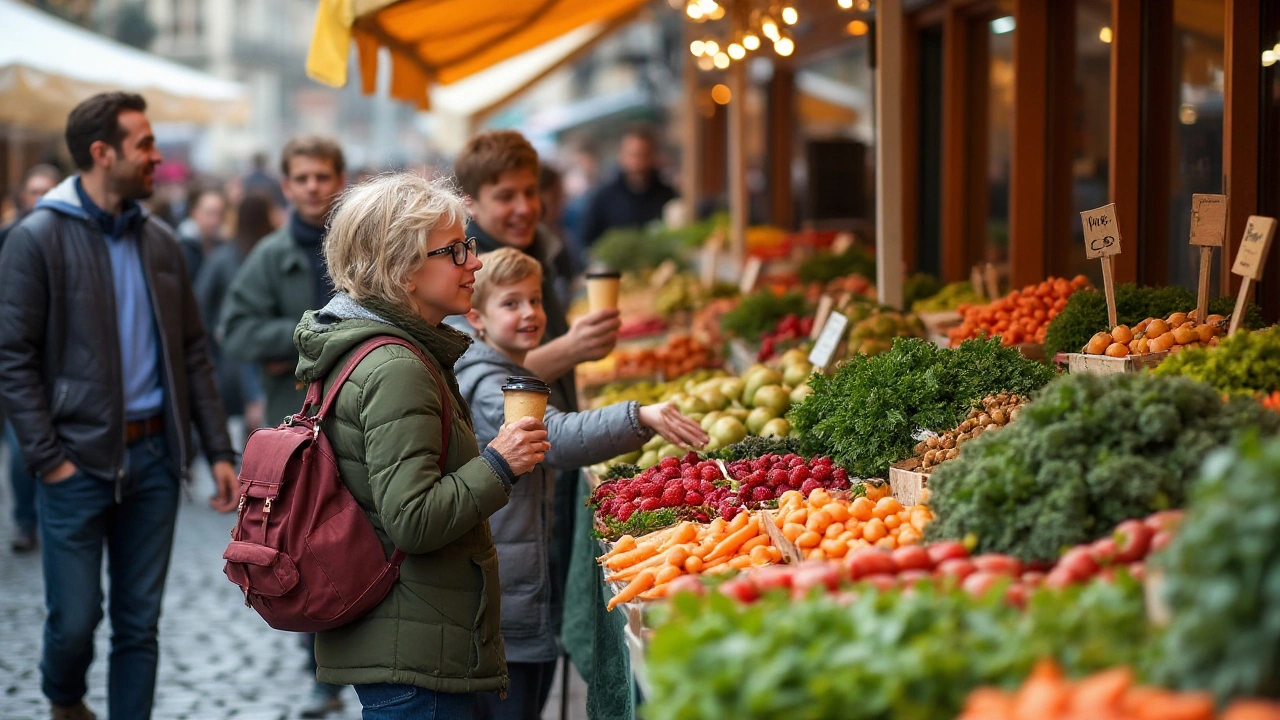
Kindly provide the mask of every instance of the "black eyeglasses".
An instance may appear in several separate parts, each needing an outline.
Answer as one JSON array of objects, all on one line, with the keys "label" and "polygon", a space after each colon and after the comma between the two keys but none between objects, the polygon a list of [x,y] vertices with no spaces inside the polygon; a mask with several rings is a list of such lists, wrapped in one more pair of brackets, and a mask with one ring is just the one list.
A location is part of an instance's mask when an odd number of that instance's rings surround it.
[{"label": "black eyeglasses", "polygon": [[474,255],[478,255],[478,245],[477,238],[469,238],[464,241],[456,241],[447,246],[428,252],[425,257],[431,257],[448,253],[452,253],[452,259],[455,265],[462,266],[467,262],[468,253]]}]

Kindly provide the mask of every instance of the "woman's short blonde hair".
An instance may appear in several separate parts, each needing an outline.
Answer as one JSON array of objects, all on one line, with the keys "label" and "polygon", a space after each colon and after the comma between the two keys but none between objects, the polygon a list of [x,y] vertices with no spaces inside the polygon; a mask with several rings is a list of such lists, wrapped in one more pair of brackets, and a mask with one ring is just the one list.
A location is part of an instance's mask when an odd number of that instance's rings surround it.
[{"label": "woman's short blonde hair", "polygon": [[408,277],[424,262],[428,238],[433,231],[455,225],[465,227],[468,216],[462,199],[449,179],[429,180],[410,171],[380,175],[352,187],[343,194],[332,215],[324,245],[324,255],[335,290],[346,293],[356,301],[376,300],[401,305],[412,303],[404,285]]},{"label": "woman's short blonde hair", "polygon": [[483,312],[486,299],[502,288],[522,281],[531,277],[537,277],[540,283],[542,278],[541,264],[534,258],[518,249],[507,247],[479,256],[483,266],[476,274],[473,298],[473,307],[478,311]]}]

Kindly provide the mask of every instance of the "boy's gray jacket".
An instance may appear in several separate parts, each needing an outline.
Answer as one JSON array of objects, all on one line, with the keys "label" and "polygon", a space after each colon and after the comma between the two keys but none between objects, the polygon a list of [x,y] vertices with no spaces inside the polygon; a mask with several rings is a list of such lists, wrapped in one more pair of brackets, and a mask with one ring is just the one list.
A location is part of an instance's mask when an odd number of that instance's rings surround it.
[{"label": "boy's gray jacket", "polygon": [[[551,617],[552,601],[548,560],[552,529],[555,468],[582,468],[640,448],[652,433],[639,424],[637,403],[627,402],[581,413],[565,413],[549,405],[544,419],[551,446],[544,463],[516,480],[508,504],[489,519],[498,554],[502,593],[501,626],[508,662],[544,662],[557,659],[560,617]],[[496,436],[504,418],[503,384],[508,376],[534,374],[483,342],[474,342],[454,368],[461,391],[472,411],[478,443],[482,449]]]}]

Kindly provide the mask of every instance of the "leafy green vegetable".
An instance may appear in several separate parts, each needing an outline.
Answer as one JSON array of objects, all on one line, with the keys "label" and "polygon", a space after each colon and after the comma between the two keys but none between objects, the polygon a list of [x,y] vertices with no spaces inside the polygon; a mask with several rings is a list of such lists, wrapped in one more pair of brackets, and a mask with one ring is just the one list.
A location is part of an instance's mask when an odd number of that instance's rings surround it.
[{"label": "leafy green vegetable", "polygon": [[[1081,290],[1072,294],[1064,310],[1052,320],[1046,330],[1046,355],[1051,357],[1060,352],[1078,352],[1096,332],[1109,330],[1105,295],[1101,290]],[[1196,308],[1197,300],[1193,292],[1179,286],[1155,287],[1141,287],[1134,284],[1123,284],[1116,287],[1117,319],[1122,324],[1133,325],[1151,317],[1165,318],[1176,312],[1188,312]],[[1234,310],[1235,298],[1225,297],[1209,301],[1209,313],[1229,316]],[[1265,326],[1259,309],[1256,305],[1249,304],[1244,327],[1256,328]]]},{"label": "leafy green vegetable", "polygon": [[590,254],[593,261],[621,272],[638,272],[655,268],[668,259],[683,267],[682,244],[678,238],[644,229],[628,228],[614,228],[605,233],[591,248]]},{"label": "leafy green vegetable", "polygon": [[757,342],[763,334],[772,330],[782,318],[789,314],[804,316],[811,313],[812,309],[802,294],[795,292],[777,295],[767,290],[761,290],[743,298],[739,306],[724,315],[721,320],[722,326],[727,333],[752,343]]},{"label": "leafy green vegetable", "polygon": [[637,510],[625,521],[620,521],[599,513],[595,515],[597,523],[602,524],[605,529],[595,528],[592,532],[595,537],[615,540],[626,534],[638,537],[675,524],[685,519],[687,508],[661,508],[651,511]]},{"label": "leafy green vegetable", "polygon": [[931,296],[917,300],[910,305],[913,312],[936,312],[954,310],[962,304],[973,304],[982,305],[987,303],[986,298],[974,290],[971,284],[967,280],[948,284],[938,292]]},{"label": "leafy green vegetable", "polygon": [[1161,641],[1153,677],[1174,687],[1211,690],[1221,699],[1256,696],[1280,698],[1280,533],[1280,439],[1262,443],[1253,434],[1237,442],[1232,448],[1213,454],[1204,465],[1203,476],[1193,492],[1186,517],[1169,548],[1154,560],[1166,572],[1161,593],[1173,613],[1172,622]]},{"label": "leafy green vegetable", "polygon": [[754,459],[769,454],[785,455],[800,452],[800,443],[798,439],[792,438],[769,438],[750,436],[742,441],[707,453],[707,457],[713,459],[719,459],[727,463],[745,459]]},{"label": "leafy green vegetable", "polygon": [[1243,397],[1227,403],[1209,386],[1184,379],[1130,374],[1097,375],[1077,374],[1058,378],[1020,410],[1016,420],[1000,431],[970,441],[958,458],[942,465],[930,477],[930,506],[936,516],[925,532],[926,540],[976,537],[978,552],[1003,552],[1028,560],[1053,560],[1067,547],[1094,540],[1124,520],[1183,505],[1196,470],[1208,452],[1227,443],[1243,428],[1256,427],[1270,436],[1280,430],[1280,416]]},{"label": "leafy green vegetable", "polygon": [[604,481],[630,478],[640,474],[641,470],[637,465],[629,463],[620,463],[609,468],[602,479]]},{"label": "leafy green vegetable", "polygon": [[1233,336],[1221,338],[1217,347],[1194,348],[1181,351],[1165,360],[1152,372],[1162,376],[1184,376],[1210,384],[1221,392],[1231,394],[1258,394],[1280,389],[1280,328],[1274,327],[1254,332],[1239,332]]},{"label": "leafy green vegetable", "polygon": [[854,355],[842,364],[832,376],[816,375],[809,382],[815,392],[788,414],[794,428],[800,432],[802,450],[809,455],[826,455],[858,477],[884,477],[890,464],[911,455],[915,442],[913,436],[921,429],[940,431],[955,428],[985,396],[1006,391],[1028,396],[1054,378],[1054,369],[1025,358],[1015,349],[1002,347],[999,339],[969,340],[956,349],[942,349],[924,340],[896,338],[891,351],[873,356]]},{"label": "leafy green vegetable", "polygon": [[949,720],[959,713],[969,692],[978,686],[1021,682],[1040,657],[1055,657],[1072,675],[1136,662],[1148,636],[1140,586],[1125,575],[1112,584],[1097,583],[1060,593],[1044,591],[1034,594],[1025,613],[991,596],[975,600],[962,592],[920,587],[910,593],[863,591],[849,601],[823,595],[796,602],[784,595],[772,595],[750,605],[741,605],[713,591],[705,599],[682,593],[673,598],[668,619],[658,625],[646,660],[652,690],[642,711],[645,720],[692,720],[706,718],[816,720]]},{"label": "leafy green vegetable", "polygon": [[936,295],[944,289],[944,284],[937,277],[924,273],[917,273],[910,276],[903,285],[903,307],[912,308],[914,304]]},{"label": "leafy green vegetable", "polygon": [[839,278],[857,274],[869,279],[874,279],[876,275],[876,264],[874,255],[869,251],[857,245],[853,245],[839,255],[826,251],[816,253],[802,262],[797,271],[801,283],[819,282],[824,283]]}]

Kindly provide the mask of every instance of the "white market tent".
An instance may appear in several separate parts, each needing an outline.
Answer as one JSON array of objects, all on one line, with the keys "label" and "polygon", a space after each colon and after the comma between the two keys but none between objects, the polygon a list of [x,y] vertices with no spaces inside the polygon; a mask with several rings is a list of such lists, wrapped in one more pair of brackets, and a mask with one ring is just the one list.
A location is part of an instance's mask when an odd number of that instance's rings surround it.
[{"label": "white market tent", "polygon": [[52,131],[61,130],[72,107],[97,92],[123,90],[142,93],[148,102],[148,116],[152,121],[206,123],[214,121],[241,123],[248,118],[248,106],[243,87],[114,41],[13,0],[0,0],[0,122],[26,129]]}]

